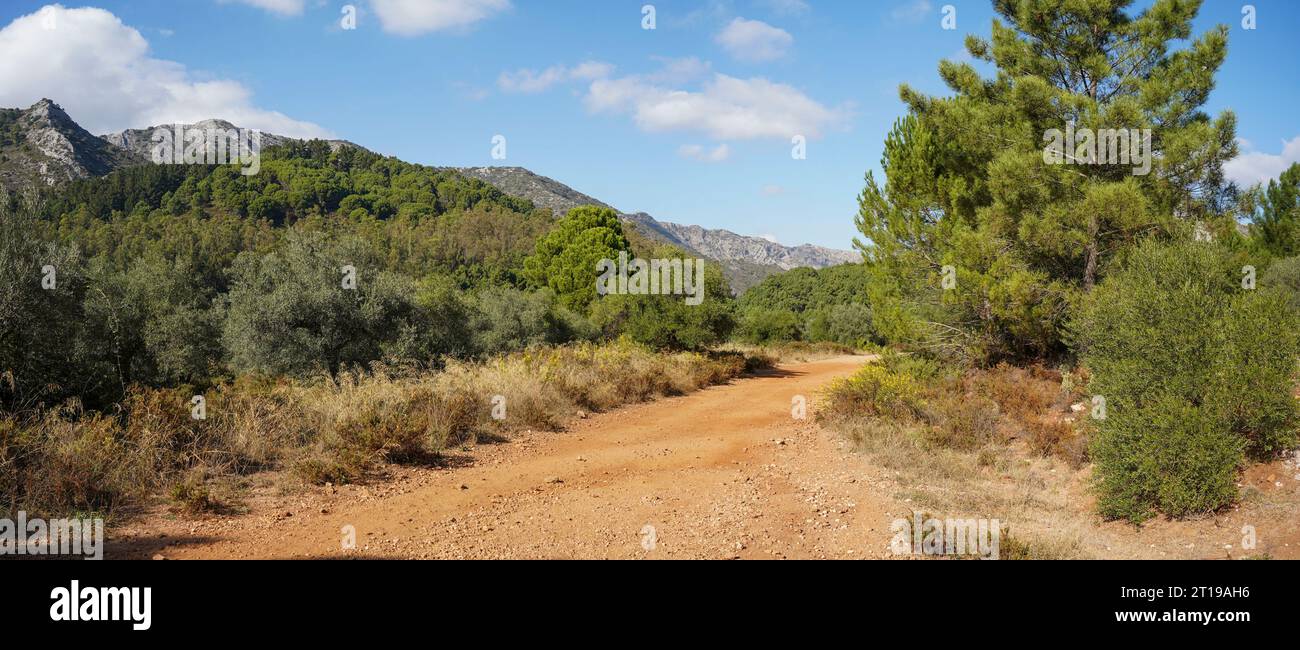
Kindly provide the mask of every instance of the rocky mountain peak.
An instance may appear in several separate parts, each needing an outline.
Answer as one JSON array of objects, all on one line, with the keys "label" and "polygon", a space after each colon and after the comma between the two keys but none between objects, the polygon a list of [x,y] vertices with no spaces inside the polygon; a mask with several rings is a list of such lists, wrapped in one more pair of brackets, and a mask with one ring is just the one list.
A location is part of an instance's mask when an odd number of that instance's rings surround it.
[{"label": "rocky mountain peak", "polygon": [[26,109],[0,109],[0,187],[7,189],[20,189],[37,185],[51,185],[70,180],[105,174],[119,167],[143,163],[143,160],[105,142],[91,134],[77,124],[60,105],[46,97]]}]

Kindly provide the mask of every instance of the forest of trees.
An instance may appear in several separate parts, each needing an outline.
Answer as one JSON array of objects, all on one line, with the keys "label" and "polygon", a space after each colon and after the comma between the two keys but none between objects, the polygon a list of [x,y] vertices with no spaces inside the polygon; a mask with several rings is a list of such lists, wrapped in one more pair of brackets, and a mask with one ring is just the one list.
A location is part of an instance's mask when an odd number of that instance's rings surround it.
[{"label": "forest of trees", "polygon": [[208,385],[220,378],[252,373],[301,377],[382,362],[435,367],[447,358],[480,357],[537,345],[623,336],[661,348],[700,348],[725,339],[731,331],[733,302],[718,269],[708,275],[708,299],[700,308],[684,309],[678,296],[619,296],[595,305],[595,261],[626,251],[641,255],[682,256],[632,235],[637,251],[609,209],[577,208],[561,219],[475,179],[317,141],[284,145],[264,152],[261,174],[247,177],[226,166],[141,166],[74,183],[36,197],[7,196],[0,221],[0,367],[8,370],[0,401],[8,411],[57,403],[72,396],[93,408],[108,408],[134,386]]}]

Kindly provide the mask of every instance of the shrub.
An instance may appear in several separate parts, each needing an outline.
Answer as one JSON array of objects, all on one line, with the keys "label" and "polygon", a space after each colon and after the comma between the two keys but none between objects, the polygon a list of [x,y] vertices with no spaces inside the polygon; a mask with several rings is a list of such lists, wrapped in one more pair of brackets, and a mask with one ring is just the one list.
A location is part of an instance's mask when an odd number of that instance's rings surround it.
[{"label": "shrub", "polygon": [[[701,261],[702,273],[697,269],[691,285],[683,287],[687,294],[692,294],[698,289],[703,290],[701,295],[652,294],[609,294],[601,296],[591,304],[590,319],[609,338],[627,337],[639,344],[662,350],[697,350],[720,343],[730,336],[735,326],[735,302],[732,298],[730,288],[719,264]],[[684,262],[691,261],[686,253],[673,246],[660,245],[648,254],[654,259],[684,258]],[[699,297],[699,302],[689,299]]]},{"label": "shrub", "polygon": [[[877,338],[872,322],[872,311],[867,305],[856,303],[830,306],[824,313],[825,333],[821,334],[815,333],[810,336],[811,340],[824,340],[860,348],[869,345]],[[810,330],[816,329],[810,325]]]},{"label": "shrub", "polygon": [[853,376],[833,382],[826,391],[827,403],[825,411],[832,417],[859,416],[905,419],[916,418],[921,412],[921,387],[912,375],[889,370],[884,365],[872,364],[864,367]]},{"label": "shrub", "polygon": [[140,494],[142,487],[133,472],[134,464],[129,448],[116,435],[116,424],[114,419],[95,414],[78,417],[70,407],[35,416],[26,422],[10,415],[0,420],[0,481],[0,497],[7,512],[26,511],[31,515],[58,512],[105,512]]},{"label": "shrub", "polygon": [[224,505],[215,496],[207,484],[202,470],[190,473],[180,480],[173,484],[169,491],[169,496],[178,510],[190,514],[221,511]]},{"label": "shrub", "polygon": [[1286,308],[1284,296],[1272,289],[1245,290],[1228,252],[1212,243],[1188,242],[1169,244],[1143,242],[1128,257],[1127,262],[1086,297],[1071,327],[1082,356],[1092,373],[1090,392],[1105,397],[1107,415],[1094,422],[1096,432],[1091,451],[1097,467],[1100,511],[1106,516],[1140,522],[1157,510],[1175,516],[1213,511],[1235,500],[1235,476],[1247,457],[1265,459],[1296,443],[1297,406],[1293,397],[1300,344],[1293,313]]},{"label": "shrub", "polygon": [[1107,516],[1138,522],[1150,517],[1152,507],[1174,517],[1210,511],[1236,499],[1236,471],[1242,462],[1243,440],[1222,429],[1222,423],[1210,407],[1196,406],[1170,395],[1164,395],[1123,415],[1115,413],[1099,424],[1100,433],[1092,451],[1099,475],[1100,509]]},{"label": "shrub", "polygon": [[476,297],[471,325],[475,350],[485,356],[522,350],[529,347],[560,343],[594,336],[594,330],[583,318],[556,303],[547,289],[533,294],[510,288],[500,287],[484,289]]},{"label": "shrub", "polygon": [[924,436],[927,444],[938,447],[971,451],[978,450],[992,443],[1001,441],[998,428],[1000,414],[996,403],[980,396],[963,394],[959,391],[948,391],[926,401],[922,412],[929,425]]},{"label": "shrub", "polygon": [[[370,363],[383,358],[383,346],[419,323],[415,284],[404,276],[378,271],[358,239],[332,242],[322,234],[292,231],[281,250],[263,255],[250,252],[241,253],[234,265],[223,337],[232,368],[239,372],[261,372],[305,376],[322,370],[333,374],[345,366]],[[342,270],[346,267],[356,269],[355,288],[344,288]]]},{"label": "shrub", "polygon": [[1294,311],[1300,313],[1300,256],[1278,259],[1272,263],[1259,278],[1260,286],[1276,289],[1285,295],[1288,306]]},{"label": "shrub", "polygon": [[752,309],[743,313],[737,328],[737,338],[746,343],[759,345],[795,341],[800,338],[799,319],[793,312],[768,309]]}]

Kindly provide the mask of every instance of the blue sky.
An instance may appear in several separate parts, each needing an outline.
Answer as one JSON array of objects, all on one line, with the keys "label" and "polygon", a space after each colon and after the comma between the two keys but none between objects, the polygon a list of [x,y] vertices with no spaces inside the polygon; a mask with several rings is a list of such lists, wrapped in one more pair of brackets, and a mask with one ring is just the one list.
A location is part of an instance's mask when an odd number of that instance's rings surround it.
[{"label": "blue sky", "polygon": [[[938,60],[961,56],[965,33],[988,34],[992,15],[988,0],[399,0],[152,0],[112,1],[43,8],[45,3],[6,0],[0,14],[0,106],[26,106],[47,95],[94,132],[214,117],[290,135],[329,134],[420,164],[466,166],[501,164],[527,167],[627,211],[645,211],[663,220],[773,237],[783,243],[849,247],[863,174],[878,167],[883,138],[903,109],[896,88],[905,81],[926,92],[945,92],[936,72]],[[1208,109],[1236,111],[1247,154],[1231,167],[1239,179],[1265,178],[1300,158],[1300,48],[1296,43],[1300,4],[1289,0],[1257,0],[1257,30],[1242,29],[1242,2],[1206,0],[1195,31],[1220,23],[1231,26],[1230,52]],[[808,137],[806,160],[791,159],[791,131]],[[957,30],[942,30],[943,5],[956,7]],[[492,159],[492,137],[506,136],[507,160]],[[642,4],[655,6],[655,30],[643,29]],[[346,5],[356,7],[356,29],[341,28]]]}]

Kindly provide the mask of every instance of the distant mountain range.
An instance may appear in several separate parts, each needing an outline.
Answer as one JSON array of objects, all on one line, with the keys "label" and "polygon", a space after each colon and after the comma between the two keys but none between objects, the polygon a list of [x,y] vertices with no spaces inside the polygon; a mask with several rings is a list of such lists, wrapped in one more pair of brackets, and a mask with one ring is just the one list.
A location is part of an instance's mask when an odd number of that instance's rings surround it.
[{"label": "distant mountain range", "polygon": [[[734,291],[739,293],[759,282],[768,275],[799,267],[823,268],[840,264],[860,262],[862,258],[859,253],[816,246],[808,244],[790,247],[758,237],[742,235],[729,231],[659,221],[644,212],[630,213],[619,211],[623,220],[651,239],[667,242],[698,256],[721,263]],[[482,180],[497,187],[507,194],[529,199],[537,206],[550,208],[560,215],[579,205],[595,205],[617,209],[554,180],[519,167],[455,168],[462,173]]]},{"label": "distant mountain range", "polygon": [[[47,98],[26,109],[0,109],[0,189],[15,190],[54,185],[76,179],[104,175],[123,167],[150,164],[155,127],[126,130],[96,137],[82,128],[62,108]],[[798,267],[820,268],[862,260],[858,253],[804,244],[791,247],[757,237],[746,236],[727,231],[659,221],[647,214],[620,212],[621,218],[647,238],[672,244],[689,253],[721,263],[734,291],[740,293],[772,274]],[[493,185],[508,195],[524,198],[559,215],[582,204],[616,208],[554,180],[519,167],[449,168]],[[224,120],[206,120],[186,127],[233,129],[240,128]],[[261,133],[261,146],[269,147],[293,140],[284,136]],[[346,140],[329,140],[332,149],[345,146],[364,148]]]},{"label": "distant mountain range", "polygon": [[[100,136],[104,140],[113,145],[131,152],[147,161],[151,159],[151,152],[155,144],[152,139],[154,132],[160,128],[172,128],[178,125],[184,129],[196,128],[201,129],[218,129],[223,131],[238,130],[239,127],[227,121],[218,119],[208,119],[193,124],[167,125],[160,125],[139,129],[130,129]],[[260,147],[276,146],[295,140],[292,138],[259,131]],[[342,140],[326,140],[334,151],[343,146],[349,146],[364,149],[357,144]]]}]

